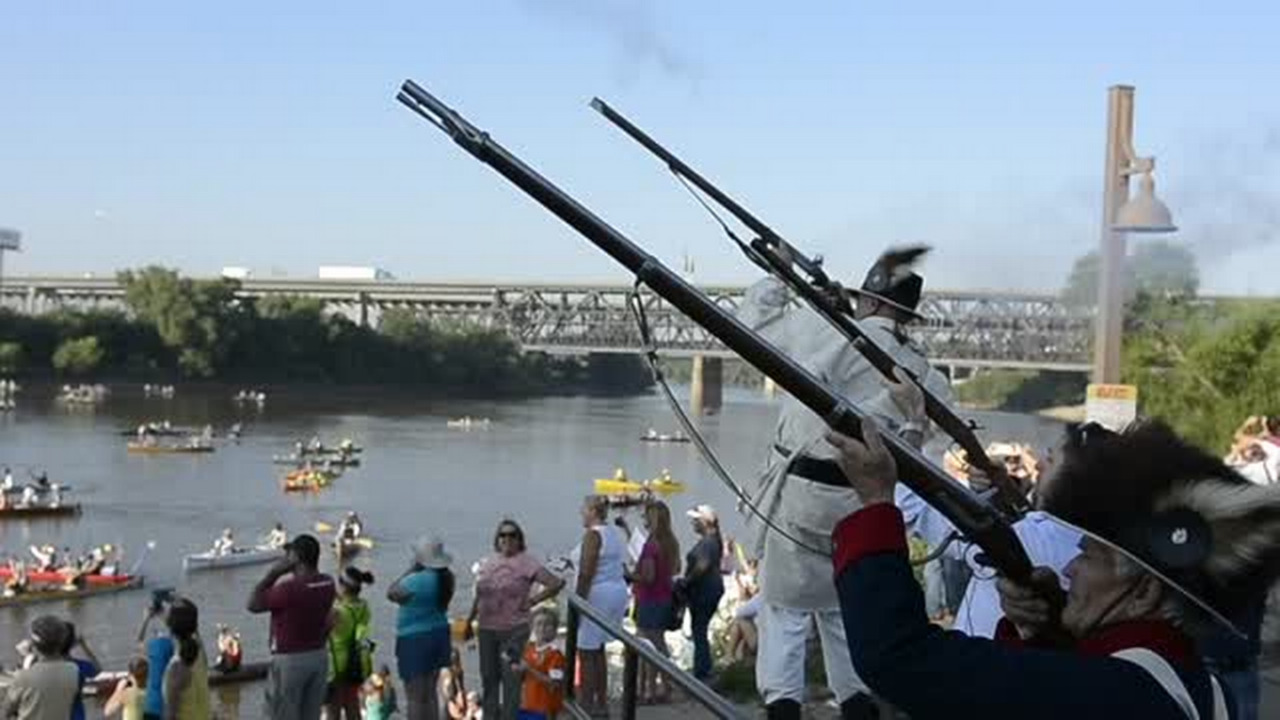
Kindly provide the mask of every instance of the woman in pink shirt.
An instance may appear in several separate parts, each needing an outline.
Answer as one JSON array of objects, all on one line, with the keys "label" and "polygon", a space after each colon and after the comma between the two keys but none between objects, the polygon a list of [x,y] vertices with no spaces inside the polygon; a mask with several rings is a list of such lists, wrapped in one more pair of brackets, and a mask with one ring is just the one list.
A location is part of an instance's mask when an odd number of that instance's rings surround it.
[{"label": "woman in pink shirt", "polygon": [[[530,608],[557,595],[564,585],[563,581],[527,552],[523,531],[513,520],[503,520],[496,529],[493,554],[483,560],[478,571],[473,605],[467,622],[466,637],[470,640],[474,627],[478,630],[484,717],[494,720],[515,720],[521,700],[521,677],[510,670],[511,664],[520,660],[530,633]],[[535,582],[541,586],[541,591],[533,595],[532,587]]]},{"label": "woman in pink shirt", "polygon": [[[645,505],[644,525],[649,534],[630,579],[635,602],[635,617],[638,634],[651,642],[655,649],[664,655],[669,655],[664,636],[673,620],[673,577],[681,572],[681,560],[679,544],[672,530],[670,511],[667,505],[660,501],[653,501]],[[659,675],[653,667],[643,663],[640,668],[640,697],[642,703],[664,702],[669,699],[670,689],[665,687],[659,692]]]}]

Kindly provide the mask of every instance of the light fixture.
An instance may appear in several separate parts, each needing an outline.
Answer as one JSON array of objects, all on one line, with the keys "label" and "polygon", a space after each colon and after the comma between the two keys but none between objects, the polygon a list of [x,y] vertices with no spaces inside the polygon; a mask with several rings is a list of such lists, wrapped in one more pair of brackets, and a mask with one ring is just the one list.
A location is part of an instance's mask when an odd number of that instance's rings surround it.
[{"label": "light fixture", "polygon": [[1128,201],[1117,211],[1111,229],[1118,232],[1147,233],[1170,233],[1176,231],[1169,208],[1155,196],[1154,180],[1150,168],[1141,173],[1137,195]]}]

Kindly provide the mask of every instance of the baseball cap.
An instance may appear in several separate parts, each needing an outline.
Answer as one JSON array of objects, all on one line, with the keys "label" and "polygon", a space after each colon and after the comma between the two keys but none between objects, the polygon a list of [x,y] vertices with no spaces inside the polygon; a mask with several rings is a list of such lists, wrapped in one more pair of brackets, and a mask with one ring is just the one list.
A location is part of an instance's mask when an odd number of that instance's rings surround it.
[{"label": "baseball cap", "polygon": [[685,513],[688,517],[706,522],[714,523],[718,523],[718,517],[715,511],[710,505],[703,504],[694,507]]}]

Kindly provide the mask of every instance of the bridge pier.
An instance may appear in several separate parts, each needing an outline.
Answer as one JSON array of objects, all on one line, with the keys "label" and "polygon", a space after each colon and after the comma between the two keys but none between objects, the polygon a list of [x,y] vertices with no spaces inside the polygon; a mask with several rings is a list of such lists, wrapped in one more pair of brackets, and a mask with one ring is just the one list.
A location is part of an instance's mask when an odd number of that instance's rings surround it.
[{"label": "bridge pier", "polygon": [[694,414],[716,414],[722,406],[723,392],[723,362],[722,358],[697,355],[693,357],[691,383],[691,404]]}]

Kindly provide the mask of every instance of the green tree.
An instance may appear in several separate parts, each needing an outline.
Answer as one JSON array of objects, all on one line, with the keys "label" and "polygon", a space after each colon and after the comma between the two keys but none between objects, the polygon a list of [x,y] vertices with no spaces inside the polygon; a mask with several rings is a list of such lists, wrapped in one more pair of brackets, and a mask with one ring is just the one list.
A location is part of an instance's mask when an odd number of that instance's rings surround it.
[{"label": "green tree", "polygon": [[88,374],[95,370],[103,360],[104,352],[96,336],[88,336],[65,340],[53,354],[52,363],[54,369],[61,373],[77,376]]},{"label": "green tree", "polygon": [[1261,303],[1216,307],[1149,301],[1126,337],[1123,362],[1124,381],[1139,385],[1142,414],[1162,419],[1191,440],[1216,453],[1226,451],[1236,427],[1246,416],[1257,414],[1280,414],[1280,384],[1274,381],[1280,371],[1280,305]]},{"label": "green tree", "polygon": [[[1132,252],[1127,259],[1125,268],[1126,302],[1130,302],[1139,294],[1150,294],[1160,296],[1194,296],[1198,289],[1199,279],[1195,257],[1188,248],[1174,242],[1145,240],[1131,243]],[[1091,305],[1096,303],[1100,262],[1098,252],[1092,251],[1076,259],[1061,296],[1068,302],[1080,305]]]},{"label": "green tree", "polygon": [[9,374],[17,373],[21,367],[23,359],[23,348],[21,344],[17,342],[0,342],[0,373]]},{"label": "green tree", "polygon": [[138,271],[123,271],[118,277],[125,290],[125,303],[138,319],[153,326],[165,345],[176,354],[178,367],[185,375],[193,377],[212,377],[219,371],[245,324],[245,311],[235,296],[240,284],[236,281],[224,278],[210,281],[195,281],[180,276],[176,271],[156,266],[151,266]]}]

